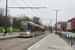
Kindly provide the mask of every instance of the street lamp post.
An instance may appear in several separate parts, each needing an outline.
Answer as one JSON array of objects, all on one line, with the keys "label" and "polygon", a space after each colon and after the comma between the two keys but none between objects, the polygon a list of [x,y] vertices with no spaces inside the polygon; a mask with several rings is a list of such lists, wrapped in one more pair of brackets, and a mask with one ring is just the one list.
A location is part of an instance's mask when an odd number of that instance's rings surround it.
[{"label": "street lamp post", "polygon": [[57,11],[59,10],[56,10],[56,34],[57,32]]},{"label": "street lamp post", "polygon": [[61,10],[62,9],[58,10],[53,10],[53,9],[51,10],[56,11],[56,34],[57,32],[57,12]]}]

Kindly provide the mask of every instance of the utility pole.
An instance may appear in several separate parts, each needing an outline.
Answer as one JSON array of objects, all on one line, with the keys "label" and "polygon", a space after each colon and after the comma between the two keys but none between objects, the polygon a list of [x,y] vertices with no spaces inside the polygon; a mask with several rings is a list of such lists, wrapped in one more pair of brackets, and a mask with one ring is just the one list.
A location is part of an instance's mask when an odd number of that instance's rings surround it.
[{"label": "utility pole", "polygon": [[6,9],[5,20],[5,33],[7,30],[7,6],[8,0],[6,0]]},{"label": "utility pole", "polygon": [[53,10],[53,9],[51,10],[56,11],[56,34],[57,32],[57,12],[61,10],[62,9],[58,10]]}]

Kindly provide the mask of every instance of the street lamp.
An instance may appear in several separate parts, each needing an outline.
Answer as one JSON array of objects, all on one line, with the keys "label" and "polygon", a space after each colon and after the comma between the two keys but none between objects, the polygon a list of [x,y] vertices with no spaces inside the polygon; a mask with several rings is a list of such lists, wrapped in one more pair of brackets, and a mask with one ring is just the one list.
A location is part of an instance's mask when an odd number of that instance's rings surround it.
[{"label": "street lamp", "polygon": [[56,34],[57,32],[57,12],[63,9],[57,10],[51,9],[54,11],[56,11]]}]

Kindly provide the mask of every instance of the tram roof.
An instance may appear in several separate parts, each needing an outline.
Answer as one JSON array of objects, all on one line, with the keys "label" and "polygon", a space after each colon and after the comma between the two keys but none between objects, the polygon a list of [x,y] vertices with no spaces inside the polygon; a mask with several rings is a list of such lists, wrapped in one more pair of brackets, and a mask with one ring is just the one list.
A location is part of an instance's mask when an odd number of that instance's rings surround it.
[{"label": "tram roof", "polygon": [[35,22],[25,21],[20,21],[22,22],[29,23],[34,25],[45,29],[45,27],[39,25],[34,23]]}]

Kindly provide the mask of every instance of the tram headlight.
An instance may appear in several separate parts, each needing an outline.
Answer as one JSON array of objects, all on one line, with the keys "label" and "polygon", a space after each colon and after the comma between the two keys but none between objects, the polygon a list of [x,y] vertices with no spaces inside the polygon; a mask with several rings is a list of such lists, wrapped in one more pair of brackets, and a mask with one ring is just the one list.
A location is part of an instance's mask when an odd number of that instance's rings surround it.
[{"label": "tram headlight", "polygon": [[29,34],[29,32],[26,33]]}]

